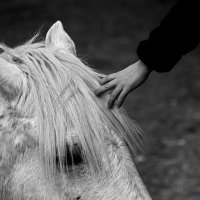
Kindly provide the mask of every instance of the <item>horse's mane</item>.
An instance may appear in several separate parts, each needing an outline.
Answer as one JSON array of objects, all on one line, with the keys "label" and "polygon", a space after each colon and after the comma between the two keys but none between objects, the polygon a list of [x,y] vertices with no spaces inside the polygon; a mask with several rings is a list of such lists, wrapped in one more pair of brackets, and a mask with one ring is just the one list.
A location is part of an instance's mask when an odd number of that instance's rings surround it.
[{"label": "horse's mane", "polygon": [[34,117],[36,117],[39,139],[39,151],[47,169],[55,169],[55,157],[58,156],[60,161],[61,171],[63,168],[62,157],[66,152],[66,142],[72,147],[74,141],[80,143],[84,160],[90,165],[90,169],[97,172],[102,170],[102,157],[107,158],[105,139],[113,132],[117,134],[128,148],[131,154],[134,154],[138,141],[140,131],[134,122],[127,117],[123,110],[115,108],[111,110],[107,109],[108,93],[99,98],[94,95],[94,90],[98,88],[100,79],[103,75],[95,71],[89,67],[76,56],[64,49],[60,48],[51,48],[46,46],[44,41],[39,41],[35,42],[36,36],[33,39],[21,46],[11,49],[6,48],[15,56],[20,58],[22,62],[18,66],[24,73],[27,79],[27,84],[23,92],[27,94],[22,95],[18,101],[18,105],[26,114],[30,114],[34,112]]}]

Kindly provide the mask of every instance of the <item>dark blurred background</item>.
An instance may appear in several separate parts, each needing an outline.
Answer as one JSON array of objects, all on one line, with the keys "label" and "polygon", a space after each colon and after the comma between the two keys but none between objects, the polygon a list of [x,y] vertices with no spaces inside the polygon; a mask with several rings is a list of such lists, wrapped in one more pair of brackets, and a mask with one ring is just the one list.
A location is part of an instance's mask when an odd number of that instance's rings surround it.
[{"label": "dark blurred background", "polygon": [[[172,72],[163,74],[153,73],[147,81],[141,87],[131,94],[126,99],[125,106],[130,116],[138,122],[144,130],[144,137],[145,143],[143,148],[144,152],[138,152],[136,159],[136,164],[141,176],[151,195],[154,200],[200,200],[200,86],[200,47],[183,58]],[[27,40],[42,27],[42,32],[44,36],[49,27],[57,20],[61,20],[64,25],[65,29],[75,42],[79,56],[84,59],[93,67],[107,74],[120,70],[132,63],[137,59],[136,50],[139,41],[147,37],[150,30],[159,24],[160,21],[176,1],[164,0],[54,0],[0,0],[0,41],[10,46],[14,46]]]}]

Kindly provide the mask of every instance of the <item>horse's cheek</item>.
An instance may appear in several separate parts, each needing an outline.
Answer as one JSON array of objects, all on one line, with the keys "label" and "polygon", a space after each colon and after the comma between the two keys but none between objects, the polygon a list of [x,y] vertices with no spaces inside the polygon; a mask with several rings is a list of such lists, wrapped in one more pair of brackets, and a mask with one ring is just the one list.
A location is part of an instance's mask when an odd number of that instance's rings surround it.
[{"label": "horse's cheek", "polygon": [[55,186],[48,181],[47,180],[44,175],[39,159],[33,155],[29,155],[29,159],[21,160],[21,162],[16,164],[14,167],[11,177],[10,183],[11,183],[11,194],[13,199],[18,200],[24,199],[29,200],[43,199],[54,200],[59,200],[61,199],[60,194],[56,191]]}]

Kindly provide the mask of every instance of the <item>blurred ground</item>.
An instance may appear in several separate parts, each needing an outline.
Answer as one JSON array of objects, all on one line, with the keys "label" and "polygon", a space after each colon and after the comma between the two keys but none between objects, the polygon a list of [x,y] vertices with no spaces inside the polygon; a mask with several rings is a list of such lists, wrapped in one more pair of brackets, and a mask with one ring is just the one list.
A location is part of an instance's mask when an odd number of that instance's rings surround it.
[{"label": "blurred ground", "polygon": [[[136,158],[136,163],[142,178],[151,194],[153,200],[200,200],[200,194],[200,121],[200,51],[198,47],[196,50],[184,57],[172,72],[164,74],[159,74],[153,73],[149,79],[144,85],[128,96],[126,100],[125,105],[130,116],[138,122],[144,130],[145,145],[144,146],[144,152],[140,152]],[[59,0],[55,1],[39,0],[0,0],[0,41],[12,46],[23,42],[28,39],[43,25],[45,30],[58,19],[62,21],[66,30],[71,36],[76,44],[79,56],[86,60],[91,66],[106,73],[110,73],[115,72],[132,63],[137,59],[135,52],[138,42],[143,39],[148,35],[148,31],[155,27],[173,4],[174,1],[164,0],[117,0],[113,1],[105,0],[98,1],[86,0]]]}]

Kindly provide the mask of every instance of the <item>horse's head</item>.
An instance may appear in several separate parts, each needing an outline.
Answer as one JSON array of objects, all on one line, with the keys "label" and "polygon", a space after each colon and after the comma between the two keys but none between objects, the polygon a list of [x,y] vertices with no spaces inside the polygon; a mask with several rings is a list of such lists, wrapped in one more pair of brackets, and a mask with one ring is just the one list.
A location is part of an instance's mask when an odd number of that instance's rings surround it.
[{"label": "horse's head", "polygon": [[48,31],[45,41],[35,42],[35,37],[26,44],[13,49],[0,45],[0,193],[3,199],[11,198],[16,200],[21,199],[49,199],[63,200],[80,199],[108,199],[132,199],[136,197],[148,199],[148,195],[140,180],[132,160],[139,131],[136,125],[118,109],[108,110],[106,106],[108,94],[99,99],[94,95],[94,91],[99,85],[99,79],[102,75],[96,72],[87,66],[77,57],[74,43],[64,30],[61,22],[57,22]]}]

